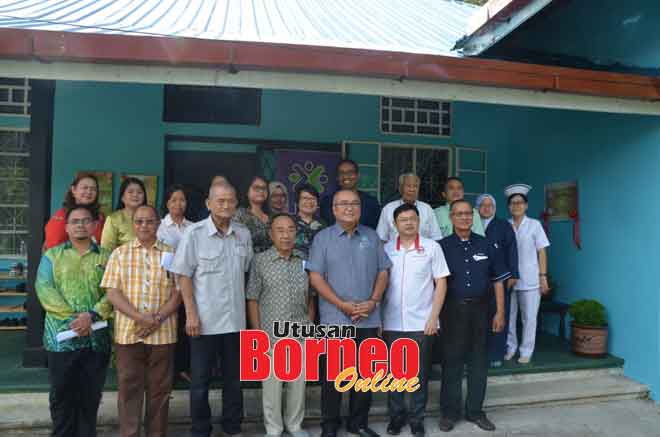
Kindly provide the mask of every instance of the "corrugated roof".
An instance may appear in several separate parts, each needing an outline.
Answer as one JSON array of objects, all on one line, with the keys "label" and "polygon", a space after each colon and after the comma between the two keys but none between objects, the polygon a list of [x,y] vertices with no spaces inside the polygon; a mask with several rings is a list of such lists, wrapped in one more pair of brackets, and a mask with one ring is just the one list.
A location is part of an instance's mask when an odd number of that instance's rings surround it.
[{"label": "corrugated roof", "polygon": [[105,34],[149,35],[199,38],[203,39],[292,44],[380,50],[442,55],[451,55],[455,42],[465,35],[469,18],[477,7],[452,0],[1,0],[0,5],[0,27]]}]

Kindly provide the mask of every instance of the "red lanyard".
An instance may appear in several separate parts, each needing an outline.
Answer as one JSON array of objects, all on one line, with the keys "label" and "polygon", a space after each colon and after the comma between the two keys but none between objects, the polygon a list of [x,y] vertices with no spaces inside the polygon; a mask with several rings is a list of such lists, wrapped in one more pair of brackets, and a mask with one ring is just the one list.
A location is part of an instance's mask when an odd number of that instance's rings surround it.
[{"label": "red lanyard", "polygon": [[[421,250],[419,234],[417,234],[414,245],[416,250],[419,252],[423,251]],[[397,236],[397,240],[396,249],[398,252],[401,248],[400,236]]]}]

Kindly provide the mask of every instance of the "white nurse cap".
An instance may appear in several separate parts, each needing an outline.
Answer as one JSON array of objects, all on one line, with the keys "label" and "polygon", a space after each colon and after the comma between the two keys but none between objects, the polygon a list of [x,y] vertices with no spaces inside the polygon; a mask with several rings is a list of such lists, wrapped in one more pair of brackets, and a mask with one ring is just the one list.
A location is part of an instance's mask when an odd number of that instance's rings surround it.
[{"label": "white nurse cap", "polygon": [[516,194],[520,194],[527,197],[528,193],[532,188],[530,185],[524,184],[512,184],[505,188],[504,191],[505,196],[508,198]]}]

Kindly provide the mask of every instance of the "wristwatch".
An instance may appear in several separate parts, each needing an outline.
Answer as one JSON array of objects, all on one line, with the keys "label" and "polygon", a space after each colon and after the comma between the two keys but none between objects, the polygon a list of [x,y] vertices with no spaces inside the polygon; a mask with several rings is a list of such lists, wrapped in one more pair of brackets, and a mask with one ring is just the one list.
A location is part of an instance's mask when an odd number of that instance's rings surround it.
[{"label": "wristwatch", "polygon": [[88,311],[88,313],[91,316],[92,322],[95,322],[101,319],[99,314],[96,312],[92,310]]}]

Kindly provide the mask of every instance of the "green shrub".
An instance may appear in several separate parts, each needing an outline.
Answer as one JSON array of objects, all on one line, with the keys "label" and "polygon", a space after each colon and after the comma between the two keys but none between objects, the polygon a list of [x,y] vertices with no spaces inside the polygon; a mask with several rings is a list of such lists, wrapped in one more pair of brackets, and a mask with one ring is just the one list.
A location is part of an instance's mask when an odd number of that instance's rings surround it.
[{"label": "green shrub", "polygon": [[607,319],[605,309],[605,307],[596,300],[580,300],[573,303],[569,308],[569,313],[576,324],[588,326],[599,327],[607,326]]}]

